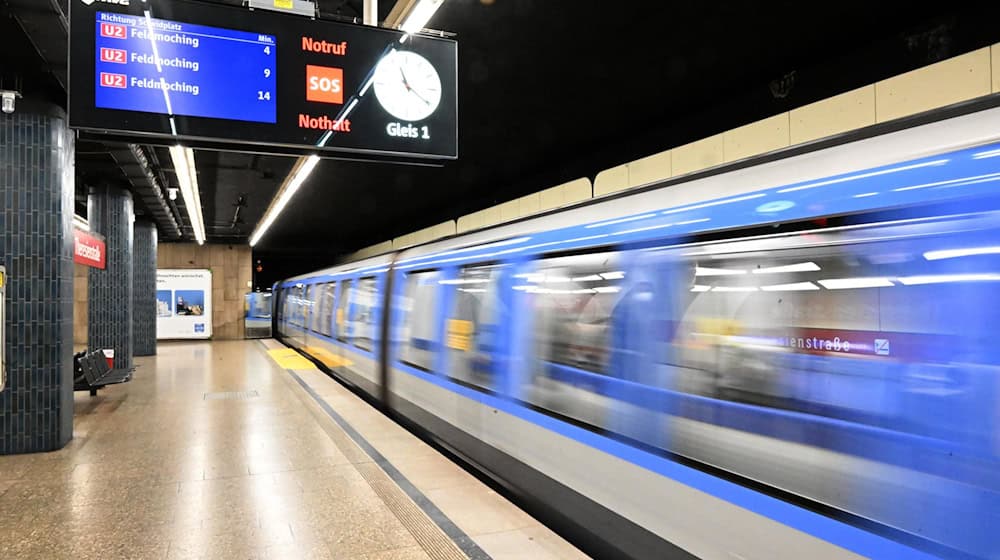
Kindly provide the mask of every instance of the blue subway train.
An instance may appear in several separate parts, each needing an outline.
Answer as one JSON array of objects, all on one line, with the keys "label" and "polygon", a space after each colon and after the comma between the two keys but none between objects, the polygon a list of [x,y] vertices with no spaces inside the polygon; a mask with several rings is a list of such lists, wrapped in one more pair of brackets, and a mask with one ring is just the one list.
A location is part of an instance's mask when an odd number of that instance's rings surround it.
[{"label": "blue subway train", "polygon": [[515,222],[291,278],[274,286],[277,336],[495,483],[595,556],[621,558],[1000,558],[1000,108],[987,108],[747,161]]}]

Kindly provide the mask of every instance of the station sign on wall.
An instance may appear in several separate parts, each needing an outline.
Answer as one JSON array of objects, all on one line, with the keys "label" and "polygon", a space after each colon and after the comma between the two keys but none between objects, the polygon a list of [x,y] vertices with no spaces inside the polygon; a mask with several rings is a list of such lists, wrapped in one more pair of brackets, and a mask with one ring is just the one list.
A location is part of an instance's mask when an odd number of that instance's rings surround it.
[{"label": "station sign on wall", "polygon": [[74,262],[87,266],[101,269],[105,269],[106,265],[106,244],[104,238],[100,235],[88,232],[78,229],[74,229]]},{"label": "station sign on wall", "polygon": [[156,305],[157,309],[157,339],[206,339],[212,337],[212,271],[202,269],[157,269]]},{"label": "station sign on wall", "polygon": [[354,157],[370,156],[432,159],[457,158],[457,45],[455,41],[366,26],[320,21],[291,14],[182,0],[70,0],[70,126],[81,129],[159,137],[175,143],[188,139],[251,145],[256,152],[279,146],[285,152],[318,153],[349,152]]}]

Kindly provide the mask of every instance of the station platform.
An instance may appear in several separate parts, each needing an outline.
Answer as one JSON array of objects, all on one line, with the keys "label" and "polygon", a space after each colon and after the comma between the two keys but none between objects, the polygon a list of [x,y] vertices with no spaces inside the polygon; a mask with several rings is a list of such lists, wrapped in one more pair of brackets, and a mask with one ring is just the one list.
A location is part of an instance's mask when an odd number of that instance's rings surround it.
[{"label": "station platform", "polygon": [[567,559],[587,557],[497,493],[335,381],[270,340],[160,344],[158,357],[139,359],[134,381],[105,389],[96,397],[77,392],[75,437],[66,448],[53,453],[0,457],[0,556],[6,560],[71,558],[204,559],[504,559],[508,558]]}]

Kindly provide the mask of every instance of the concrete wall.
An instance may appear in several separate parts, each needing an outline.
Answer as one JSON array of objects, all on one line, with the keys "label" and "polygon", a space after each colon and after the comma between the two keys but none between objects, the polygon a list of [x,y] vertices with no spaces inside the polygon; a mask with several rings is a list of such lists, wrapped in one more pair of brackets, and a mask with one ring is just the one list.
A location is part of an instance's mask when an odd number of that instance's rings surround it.
[{"label": "concrete wall", "polygon": [[201,246],[191,243],[161,243],[158,247],[157,267],[161,269],[208,269],[212,270],[213,286],[212,300],[213,308],[213,339],[238,339],[244,337],[244,295],[250,291],[249,284],[252,278],[252,254],[250,246],[228,245],[207,245]]},{"label": "concrete wall", "polygon": [[74,263],[74,278],[73,331],[73,339],[74,347],[86,347],[88,340],[88,330],[87,326],[88,308],[88,273],[89,267],[80,264]]}]

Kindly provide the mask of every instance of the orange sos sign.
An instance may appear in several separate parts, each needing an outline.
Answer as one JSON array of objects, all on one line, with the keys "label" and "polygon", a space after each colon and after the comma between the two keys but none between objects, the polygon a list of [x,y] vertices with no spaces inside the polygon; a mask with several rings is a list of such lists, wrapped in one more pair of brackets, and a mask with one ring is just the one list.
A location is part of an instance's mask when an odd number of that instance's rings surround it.
[{"label": "orange sos sign", "polygon": [[306,100],[332,104],[343,104],[343,69],[312,65],[306,65]]}]

